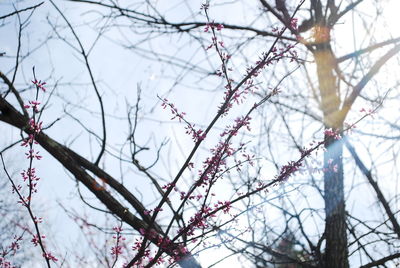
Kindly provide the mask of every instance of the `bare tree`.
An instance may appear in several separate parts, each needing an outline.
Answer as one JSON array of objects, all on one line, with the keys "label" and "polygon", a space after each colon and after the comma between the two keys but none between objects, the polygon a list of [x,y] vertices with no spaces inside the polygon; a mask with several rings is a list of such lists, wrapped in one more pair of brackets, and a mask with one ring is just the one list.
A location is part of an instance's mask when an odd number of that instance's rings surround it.
[{"label": "bare tree", "polygon": [[[62,41],[81,61],[90,82],[84,86],[70,82],[65,87],[85,87],[95,98],[96,108],[90,102],[90,108],[79,105],[77,100],[60,92],[56,82],[50,90],[66,108],[43,129],[50,132],[63,117],[78,124],[90,139],[88,148],[98,150],[91,155],[40,131],[34,139],[67,170],[79,184],[83,184],[99,202],[90,205],[80,193],[83,201],[94,209],[109,213],[141,235],[135,247],[135,255],[122,255],[122,238],[124,234],[120,226],[114,228],[116,242],[112,250],[115,261],[108,265],[113,267],[121,256],[126,258],[128,266],[162,264],[164,253],[184,267],[201,267],[193,254],[204,247],[202,243],[218,235],[228,249],[247,258],[260,268],[269,265],[297,265],[301,267],[350,267],[349,258],[358,254],[361,267],[383,266],[399,257],[395,242],[400,236],[400,230],[396,208],[398,204],[397,189],[386,193],[374,176],[387,167],[376,162],[376,152],[370,152],[371,164],[369,169],[357,152],[364,138],[354,147],[347,136],[348,131],[361,124],[361,131],[353,130],[351,137],[368,136],[371,142],[378,140],[392,147],[396,137],[374,132],[373,123],[380,122],[388,132],[398,129],[397,119],[386,115],[385,105],[396,101],[397,80],[381,86],[376,74],[399,52],[399,39],[380,32],[375,38],[373,25],[385,25],[379,2],[318,0],[291,2],[282,0],[236,1],[224,4],[209,2],[195,4],[179,0],[174,7],[187,12],[182,16],[165,4],[155,1],[137,1],[126,5],[112,1],[73,0],[68,6],[84,8],[96,37],[90,46],[79,31],[80,24],[70,19],[56,3],[49,1],[53,15],[46,19],[53,31],[43,43],[48,44],[54,39]],[[145,154],[152,147],[139,136],[143,93],[138,85],[135,104],[127,104],[128,133],[122,146],[109,141],[111,117],[108,98],[104,98],[105,87],[97,76],[92,62],[99,40],[107,40],[158,64],[155,72],[161,81],[172,86],[158,100],[182,124],[193,141],[191,150],[184,150],[184,160],[175,171],[169,161],[167,174],[159,175],[159,164],[169,156],[163,155],[164,141],[153,147],[155,162],[147,162]],[[0,120],[30,135],[34,132],[28,125],[29,113],[25,106],[29,91],[16,83],[20,64],[31,52],[21,55],[22,38],[19,34],[13,69],[0,74],[5,86],[0,99]],[[217,96],[222,100],[205,122],[194,124],[170,98],[183,87],[202,92],[209,91],[208,100],[214,107]],[[122,171],[120,176],[111,175],[101,165],[107,156],[118,161],[122,168],[133,165],[141,177],[147,178],[154,193],[153,201],[137,197]],[[379,216],[362,217],[358,209],[350,209],[346,202],[365,202],[360,193],[366,189],[359,186],[361,175],[371,188],[373,199],[382,208]],[[231,194],[224,201],[212,199],[223,178],[230,180],[221,187],[229,187]],[[206,144],[214,134],[217,144],[203,162],[194,160],[203,157],[199,149],[210,147]],[[299,182],[288,178],[302,167],[308,167],[307,179]],[[309,161],[304,161],[323,145],[327,149],[323,154],[322,167],[317,165],[318,156]],[[0,18],[6,20],[39,7],[35,5],[16,10]],[[250,121],[259,122],[258,135],[241,131],[250,125]],[[242,103],[246,106],[238,118],[229,121],[235,107]],[[94,116],[99,125],[91,126],[77,111]],[[244,216],[250,229],[232,230],[235,221],[242,222]],[[245,150],[249,136],[258,141],[251,146],[255,156]],[[274,209],[279,218],[271,222],[269,214],[262,209]],[[374,113],[383,114],[381,118],[359,122]],[[343,42],[341,32],[350,29],[346,34],[353,34],[351,46],[348,36]],[[20,34],[24,31],[25,23],[18,17]],[[51,103],[54,98],[51,92],[44,103]],[[244,163],[254,164],[255,168],[243,168]],[[175,42],[182,45],[165,46],[165,42]],[[284,249],[284,241],[290,241],[290,249]],[[242,140],[235,146],[231,145],[238,136]],[[384,246],[384,250],[377,252],[374,246]],[[369,8],[377,12],[361,12]],[[157,246],[154,252],[151,243]]]}]

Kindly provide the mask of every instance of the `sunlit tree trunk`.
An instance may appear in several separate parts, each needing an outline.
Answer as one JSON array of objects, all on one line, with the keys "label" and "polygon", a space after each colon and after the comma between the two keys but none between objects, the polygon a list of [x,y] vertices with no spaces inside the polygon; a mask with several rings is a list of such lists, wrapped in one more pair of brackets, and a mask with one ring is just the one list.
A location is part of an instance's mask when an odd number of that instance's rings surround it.
[{"label": "sunlit tree trunk", "polygon": [[[323,267],[332,268],[349,268],[348,255],[346,225],[346,219],[344,195],[344,187],[343,164],[342,160],[343,146],[342,142],[326,130],[325,135],[324,172],[324,195],[326,219],[325,222],[325,236],[326,246]],[[340,115],[340,99],[337,84],[337,78],[335,74],[335,61],[329,43],[329,30],[321,28],[323,38],[328,38],[317,45],[314,53],[317,69],[318,80],[321,99],[321,109],[323,112],[324,123],[325,129],[329,129],[340,132],[343,128],[343,121]]]}]

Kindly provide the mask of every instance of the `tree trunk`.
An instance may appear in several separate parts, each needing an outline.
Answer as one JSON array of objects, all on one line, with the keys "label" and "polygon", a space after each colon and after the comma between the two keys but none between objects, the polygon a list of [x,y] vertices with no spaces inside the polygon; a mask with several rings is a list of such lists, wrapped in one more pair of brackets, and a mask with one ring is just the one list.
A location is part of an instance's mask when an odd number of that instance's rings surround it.
[{"label": "tree trunk", "polygon": [[[343,145],[341,140],[338,140],[330,134],[325,134],[325,145],[326,151],[324,154],[324,195],[326,219],[325,220],[325,234],[326,246],[323,263],[323,267],[330,268],[349,268],[348,256],[345,207],[344,194],[344,182],[342,156]],[[343,120],[340,114],[340,99],[337,87],[337,78],[335,75],[335,61],[334,56],[329,45],[329,39],[327,42],[318,44],[314,53],[317,69],[318,80],[321,99],[321,108],[323,114],[325,129],[332,129],[340,132],[343,128]]]},{"label": "tree trunk", "polygon": [[326,243],[324,267],[329,268],[348,268],[349,266],[347,256],[348,256],[345,207],[344,194],[344,182],[343,169],[342,154],[343,144],[341,140],[337,140],[333,137],[325,134],[325,143],[326,151],[324,155],[324,189],[325,211],[326,216],[325,223],[325,235]]}]

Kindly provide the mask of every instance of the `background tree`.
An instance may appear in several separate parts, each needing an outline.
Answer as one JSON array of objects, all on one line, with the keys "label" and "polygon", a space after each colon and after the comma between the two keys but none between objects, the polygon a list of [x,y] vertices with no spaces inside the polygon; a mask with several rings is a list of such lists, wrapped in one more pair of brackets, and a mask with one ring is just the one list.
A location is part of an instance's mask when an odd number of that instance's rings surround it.
[{"label": "background tree", "polygon": [[[399,257],[395,242],[399,237],[399,225],[397,219],[397,185],[385,192],[374,177],[395,161],[385,154],[384,161],[377,161],[377,155],[389,148],[396,156],[398,147],[392,143],[399,136],[386,134],[399,128],[389,109],[397,97],[397,82],[393,77],[393,66],[387,65],[388,80],[377,73],[399,51],[398,38],[391,37],[391,29],[384,28],[383,4],[367,1],[303,1],[296,3],[285,1],[236,1],[222,5],[210,2],[210,15],[191,3],[180,1],[174,5],[151,1],[136,2],[124,5],[111,1],[81,1],[72,1],[70,7],[88,8],[87,21],[94,31],[93,43],[81,38],[79,22],[70,19],[53,3],[57,16],[47,18],[53,31],[46,39],[46,45],[55,38],[64,42],[82,61],[91,83],[83,88],[93,90],[97,105],[90,101],[85,108],[77,104],[85,98],[64,95],[54,87],[58,99],[64,106],[53,119],[55,128],[60,118],[67,117],[67,122],[76,121],[88,135],[90,149],[98,142],[98,152],[91,155],[70,145],[63,145],[44,133],[37,135],[37,141],[71,173],[77,181],[85,185],[108,210],[145,237],[136,249],[139,253],[130,263],[141,261],[147,253],[148,239],[161,248],[150,263],[155,263],[164,251],[175,259],[184,259],[181,265],[198,267],[198,263],[184,248],[195,239],[186,237],[194,225],[202,231],[195,237],[202,242],[218,230],[226,247],[258,264],[273,263],[279,258],[305,267],[349,267],[349,257],[358,255],[359,259],[351,258],[352,266],[359,264],[367,267],[392,261]],[[106,141],[110,133],[106,123],[117,120],[106,113],[111,100],[104,98],[106,82],[98,81],[91,60],[104,56],[98,40],[107,40],[157,63],[152,65],[150,78],[158,81],[163,88],[161,102],[184,124],[196,144],[189,154],[185,140],[177,138],[183,149],[183,164],[177,169],[168,161],[164,173],[160,169],[160,162],[148,161],[149,142],[142,139],[137,133],[143,113],[140,100],[144,97],[138,92],[135,105],[128,104],[127,120],[129,128],[127,142],[122,145]],[[2,95],[0,120],[20,129],[25,129],[27,119],[5,99],[12,92],[24,112],[20,94],[24,92],[14,84],[21,57],[18,45],[14,67],[9,74],[1,74],[6,87]],[[214,108],[223,93],[226,97],[211,121],[198,116],[196,126],[168,100],[183,92],[188,88],[197,98],[182,98],[189,102],[209,103]],[[247,126],[248,116],[241,111],[242,121],[233,121],[226,129],[224,123],[235,117],[230,113],[221,123],[226,107],[242,101],[241,96],[247,96],[247,111],[252,113],[253,122],[259,122],[255,128],[259,134],[254,144],[244,146],[250,138],[247,133],[239,133],[244,144],[232,149],[226,147],[237,133],[236,128]],[[311,149],[320,139],[324,140],[323,166],[318,166],[318,156],[306,165],[311,171],[306,179],[289,180],[268,193],[262,192],[271,185],[284,180],[299,167],[295,161],[285,165],[290,160],[304,158],[310,140],[316,140]],[[232,190],[232,195],[216,204],[216,209],[227,213],[231,201],[235,201],[235,212],[229,220],[223,217],[204,223],[203,219],[212,214],[209,210],[211,189],[219,178],[229,178],[220,187]],[[211,148],[203,142],[205,130],[208,140],[216,126],[226,130],[220,133],[224,142],[212,152],[218,163],[205,160],[199,174],[184,173],[191,164],[193,154],[201,164],[202,155],[197,148]],[[150,181],[155,192],[153,200],[139,200],[129,189],[135,185],[124,180],[125,161]],[[353,123],[379,109],[378,118],[361,124],[351,137],[357,145],[355,150],[346,136],[346,122]],[[378,140],[381,146],[368,152],[372,171],[356,153],[364,142],[375,144]],[[279,246],[289,232],[302,255],[280,252]],[[373,203],[377,201],[383,210],[377,217],[354,202]],[[115,179],[99,164],[110,165],[116,161],[121,163],[121,175]],[[234,166],[243,169],[242,162],[255,162],[256,167],[237,174],[227,174]],[[171,218],[154,222],[164,204],[170,207]],[[162,153],[163,142],[154,138],[156,159],[167,159]],[[170,229],[177,233],[180,242],[164,245]],[[229,224],[233,219],[252,228],[233,229]],[[167,202],[169,193],[180,192],[180,201]],[[248,153],[239,154],[245,146],[262,160],[255,159]],[[195,202],[200,185],[209,190]],[[360,200],[360,193],[366,192],[365,181],[373,192]],[[236,160],[223,168],[218,169],[228,156]],[[253,111],[253,103],[265,104],[266,109]],[[81,89],[82,85],[73,80],[66,87]],[[85,117],[85,113],[98,119],[93,126]],[[185,190],[175,187],[178,180],[186,182]],[[144,203],[159,200],[150,210]],[[354,35],[352,49],[349,44],[350,33]],[[147,192],[141,183],[139,194]],[[145,115],[155,114],[152,106]],[[165,177],[169,174],[164,187],[160,183]],[[203,185],[205,173],[210,182]],[[118,87],[111,78],[113,91]],[[237,96],[242,85],[248,86]],[[277,178],[271,180],[274,168]],[[235,199],[235,191],[243,194]],[[342,153],[346,144],[348,155]],[[137,212],[131,214],[128,205]],[[272,99],[279,87],[281,92]],[[270,209],[275,211],[272,221]],[[117,228],[117,242],[121,233]],[[199,214],[189,215],[195,209]],[[24,23],[19,22],[21,33]]]}]

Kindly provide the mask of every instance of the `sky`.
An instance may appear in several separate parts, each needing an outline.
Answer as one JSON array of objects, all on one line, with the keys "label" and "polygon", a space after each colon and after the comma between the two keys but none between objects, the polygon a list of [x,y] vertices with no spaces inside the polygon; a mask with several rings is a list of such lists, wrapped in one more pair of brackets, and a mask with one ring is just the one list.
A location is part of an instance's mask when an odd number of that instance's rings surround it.
[{"label": "sky", "polygon": [[[171,178],[191,148],[192,142],[178,123],[169,123],[170,116],[162,110],[157,96],[167,97],[188,114],[193,122],[198,122],[199,126],[208,122],[221,98],[221,92],[210,91],[216,87],[213,81],[206,85],[210,92],[199,91],[201,79],[197,78],[196,83],[179,85],[174,85],[174,79],[163,79],[167,77],[179,77],[183,73],[177,68],[168,68],[165,64],[152,61],[119,46],[121,36],[119,32],[108,32],[97,41],[96,29],[84,24],[97,17],[96,11],[86,12],[78,5],[62,1],[56,1],[63,13],[75,24],[77,33],[82,39],[84,48],[88,49],[95,43],[89,58],[95,78],[99,85],[107,108],[106,113],[111,115],[107,122],[108,138],[115,147],[125,143],[128,130],[124,118],[127,110],[126,103],[134,103],[137,99],[136,91],[138,87],[142,88],[142,99],[141,122],[137,135],[140,142],[154,150],[166,137],[171,143],[164,149],[168,152],[157,167],[157,172]],[[97,146],[87,146],[96,141],[89,139],[77,122],[63,114],[65,110],[75,114],[84,126],[98,131],[100,119],[98,114],[90,112],[99,108],[86,71],[82,66],[82,59],[78,52],[59,39],[49,25],[65,25],[47,0],[31,18],[24,35],[24,53],[31,51],[32,55],[24,60],[17,77],[18,85],[24,88],[31,79],[31,67],[35,66],[37,76],[48,82],[50,90],[58,83],[49,111],[44,114],[43,120],[50,123],[63,115],[62,120],[46,132],[90,158],[94,157],[98,151]],[[79,236],[77,228],[60,208],[57,202],[66,203],[72,208],[79,209],[82,205],[77,196],[74,180],[68,177],[62,167],[42,150],[44,160],[36,164],[42,178],[41,187],[42,193],[38,199],[39,206],[45,207],[44,213],[48,214],[51,232],[55,234],[56,241],[74,240]],[[194,63],[203,66],[208,66],[201,60],[202,52],[194,51],[196,43],[183,37],[165,38],[152,42],[153,48],[168,53],[176,53],[178,57],[193,58]],[[0,70],[6,73],[11,70],[16,46],[16,25],[14,21],[8,21],[6,25],[0,28],[0,52],[4,51],[8,57],[0,58]],[[137,171],[125,166],[121,167],[117,161],[108,155],[101,164],[112,174],[140,181],[129,184],[133,188],[141,186],[140,192],[143,196],[155,194],[149,189],[149,183],[137,176]],[[400,36],[398,20],[399,1],[393,0],[377,1],[384,7],[382,16],[386,18],[390,34],[394,37]],[[236,17],[245,22],[248,18],[240,12],[245,6],[238,5],[229,12],[220,12],[217,6],[213,14],[223,21],[228,21]],[[39,1],[1,1],[0,6],[0,16],[13,10],[12,2],[19,8],[31,5]],[[162,3],[175,18],[187,17],[188,7],[184,5],[172,5],[170,1]],[[19,132],[0,123],[0,130],[4,144],[15,140]],[[18,168],[24,160],[21,156],[22,149],[16,149],[5,156]],[[207,251],[199,258],[205,264],[216,259],[221,255],[220,251]],[[338,28],[341,32],[350,31],[336,38],[345,40],[351,37],[351,30],[344,21]],[[69,43],[76,45],[68,29],[59,27],[58,31]],[[150,164],[155,158],[153,151],[142,153],[141,160],[145,164]],[[376,37],[387,37],[388,33],[378,28],[370,30],[376,31]],[[201,2],[195,1],[189,8],[197,12]],[[239,267],[236,259],[225,261],[234,267]],[[397,183],[388,181],[387,188],[398,187]],[[204,150],[197,160],[201,161],[202,157],[208,152]],[[47,39],[47,43],[36,50],[34,49]],[[344,45],[342,51],[352,50]],[[212,147],[213,140],[204,147]],[[390,87],[391,81],[384,80]],[[237,65],[243,63],[238,59]],[[360,45],[364,40],[359,40]],[[393,68],[399,68],[394,64]]]}]

